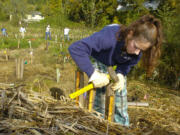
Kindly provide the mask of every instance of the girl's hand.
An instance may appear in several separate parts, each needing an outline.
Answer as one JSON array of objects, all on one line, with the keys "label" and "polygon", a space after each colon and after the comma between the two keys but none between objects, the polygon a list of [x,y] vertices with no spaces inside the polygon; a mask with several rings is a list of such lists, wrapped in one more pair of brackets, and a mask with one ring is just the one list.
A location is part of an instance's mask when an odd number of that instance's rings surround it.
[{"label": "girl's hand", "polygon": [[109,79],[107,75],[108,74],[98,72],[96,69],[93,74],[91,76],[89,80],[89,82],[92,82],[95,88],[100,88],[107,85],[108,83],[109,85]]},{"label": "girl's hand", "polygon": [[124,75],[123,75],[120,73],[117,74],[119,81],[113,84],[111,88],[115,91],[117,90],[118,92],[122,92],[120,91],[124,88],[125,84],[125,79]]}]

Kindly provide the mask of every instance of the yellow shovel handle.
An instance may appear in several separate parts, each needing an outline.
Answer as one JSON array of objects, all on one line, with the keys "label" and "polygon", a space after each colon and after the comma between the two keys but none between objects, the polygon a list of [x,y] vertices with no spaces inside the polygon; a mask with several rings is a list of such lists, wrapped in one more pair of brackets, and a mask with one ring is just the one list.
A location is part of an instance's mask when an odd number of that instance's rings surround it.
[{"label": "yellow shovel handle", "polygon": [[90,83],[90,84],[79,90],[73,93],[72,93],[69,95],[71,99],[73,99],[82,94],[88,91],[89,90],[93,89],[94,87],[92,83]]},{"label": "yellow shovel handle", "polygon": [[[93,83],[88,84],[90,85],[85,86],[85,87],[80,89],[75,92],[70,94],[69,96],[72,100],[73,99],[88,91],[94,88]],[[107,75],[108,78],[111,78],[109,77],[111,76]]]}]

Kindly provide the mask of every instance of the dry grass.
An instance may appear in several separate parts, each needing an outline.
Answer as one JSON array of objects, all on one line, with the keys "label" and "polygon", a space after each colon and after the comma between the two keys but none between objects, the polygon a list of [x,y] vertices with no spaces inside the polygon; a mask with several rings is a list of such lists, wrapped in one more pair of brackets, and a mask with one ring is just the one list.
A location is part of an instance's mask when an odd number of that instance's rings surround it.
[{"label": "dry grass", "polygon": [[[46,101],[50,108],[48,109],[54,109],[49,106],[58,107],[56,106],[61,106],[61,110],[66,111],[66,113],[58,112],[60,113],[49,113],[54,119],[58,118],[66,121],[62,121],[64,125],[61,124],[58,128],[58,134],[66,134],[69,132],[76,134],[105,134],[107,131],[107,121],[95,117],[95,116],[88,112],[79,108],[72,109],[72,111],[68,109],[68,105],[72,108],[74,107],[73,102],[69,102],[57,101],[53,99],[50,95],[49,89],[53,87],[59,88],[64,91],[66,98],[72,92],[74,91],[75,75],[76,65],[71,61],[64,64],[62,60],[62,56],[59,57],[56,53],[44,50],[45,46],[44,41],[35,50],[34,48],[33,64],[30,64],[29,57],[29,49],[24,49],[10,50],[10,57],[9,61],[5,61],[3,50],[1,50],[0,55],[0,61],[1,65],[0,74],[0,83],[6,83],[25,84],[24,88],[28,94],[31,91],[36,94],[30,94],[29,100],[38,106],[42,103],[44,104],[43,98],[46,97],[51,100]],[[123,128],[119,125],[113,124],[109,126],[108,133],[114,135],[120,133],[120,134],[139,135],[180,135],[180,93],[176,91],[149,84],[142,83],[137,81],[131,80],[128,84],[128,100],[131,101],[148,102],[150,107],[129,107],[128,112],[129,112],[130,120],[131,125],[129,129]],[[15,119],[8,120],[9,114],[1,115],[0,128],[0,132],[8,130],[3,129],[10,127],[14,132],[16,128],[19,133],[23,132],[31,134],[38,134],[39,131],[42,134],[48,133],[52,130],[56,135],[56,133],[50,125],[44,125],[44,121],[40,121],[40,116],[32,113],[31,111],[29,115],[31,119],[37,117],[38,121],[34,122],[35,121],[22,120],[20,116],[29,113],[28,111],[23,109],[19,104],[15,104],[17,107],[17,111],[14,115]],[[17,80],[15,76],[15,59],[18,57],[24,57],[28,64],[25,64],[24,77],[22,80]],[[56,82],[56,67],[60,68],[61,77],[59,83]],[[44,120],[49,122],[51,120],[43,116]],[[49,48],[53,48],[57,49],[53,43]],[[85,84],[87,84],[87,76],[85,76]],[[41,128],[41,124],[47,129],[45,130]],[[7,125],[2,127],[3,123],[4,121]],[[39,112],[43,113],[44,110],[40,109]],[[26,122],[26,128],[22,125]],[[78,39],[77,34],[73,37]],[[78,30],[73,32],[78,34]],[[146,94],[147,99],[143,99]],[[8,98],[12,99],[12,95]],[[60,61],[57,60],[60,58]]]}]

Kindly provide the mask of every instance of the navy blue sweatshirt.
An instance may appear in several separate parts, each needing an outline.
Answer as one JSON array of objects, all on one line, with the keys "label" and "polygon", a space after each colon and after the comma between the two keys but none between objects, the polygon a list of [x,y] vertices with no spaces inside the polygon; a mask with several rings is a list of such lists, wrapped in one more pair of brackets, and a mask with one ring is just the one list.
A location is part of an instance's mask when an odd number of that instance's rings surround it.
[{"label": "navy blue sweatshirt", "polygon": [[114,25],[109,25],[105,27],[100,31],[95,33],[88,37],[73,43],[68,49],[72,58],[80,69],[84,72],[90,77],[94,71],[94,69],[90,60],[90,56],[91,56],[100,62],[108,66],[112,66],[117,65],[116,72],[117,73],[122,73],[123,75],[127,75],[127,74],[130,70],[131,67],[138,63],[142,54],[136,55],[128,54],[124,51],[122,51],[123,46],[124,48],[125,42],[123,41],[119,41],[116,39],[116,35],[120,28],[120,26],[116,24],[112,24]]}]

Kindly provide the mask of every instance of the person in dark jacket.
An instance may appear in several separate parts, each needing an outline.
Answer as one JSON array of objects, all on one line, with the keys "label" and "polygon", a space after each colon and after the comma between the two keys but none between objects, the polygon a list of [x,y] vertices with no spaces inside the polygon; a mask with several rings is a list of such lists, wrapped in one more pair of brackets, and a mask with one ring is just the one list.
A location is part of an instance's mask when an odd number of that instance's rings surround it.
[{"label": "person in dark jacket", "polygon": [[3,27],[1,30],[2,31],[2,35],[3,37],[7,37],[7,32],[6,28]]},{"label": "person in dark jacket", "polygon": [[104,115],[105,113],[105,87],[109,82],[107,75],[107,66],[117,66],[116,71],[119,81],[112,86],[112,88],[115,92],[115,110],[114,121],[125,126],[129,126],[129,119],[127,111],[127,98],[126,81],[126,77],[130,70],[132,66],[136,65],[142,56],[143,65],[147,72],[148,77],[151,74],[155,66],[160,55],[160,50],[162,38],[161,25],[160,21],[151,15],[145,15],[136,21],[131,24],[127,27],[118,24],[114,24],[108,25],[98,32],[96,32],[90,36],[73,43],[68,49],[72,58],[80,69],[87,74],[89,78],[89,82],[93,83],[96,90],[96,94],[94,106],[94,109]]}]

